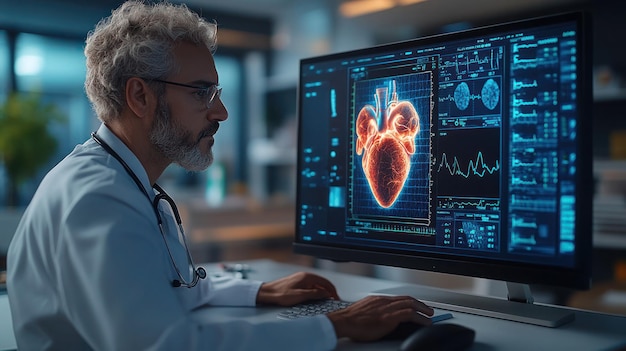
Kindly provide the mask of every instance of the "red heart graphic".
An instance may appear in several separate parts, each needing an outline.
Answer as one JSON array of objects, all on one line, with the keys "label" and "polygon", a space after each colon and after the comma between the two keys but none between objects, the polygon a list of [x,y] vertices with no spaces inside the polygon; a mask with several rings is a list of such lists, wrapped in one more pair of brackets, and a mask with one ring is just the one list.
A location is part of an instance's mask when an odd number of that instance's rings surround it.
[{"label": "red heart graphic", "polygon": [[410,157],[415,151],[415,137],[420,129],[418,113],[412,103],[408,101],[398,101],[395,79],[392,83],[392,98],[387,104],[388,88],[377,88],[375,96],[376,106],[366,105],[360,110],[356,121],[356,130],[357,134],[356,147],[357,156],[363,154],[362,161],[363,170],[373,195],[379,205],[385,208],[392,206],[401,192],[410,170]]}]

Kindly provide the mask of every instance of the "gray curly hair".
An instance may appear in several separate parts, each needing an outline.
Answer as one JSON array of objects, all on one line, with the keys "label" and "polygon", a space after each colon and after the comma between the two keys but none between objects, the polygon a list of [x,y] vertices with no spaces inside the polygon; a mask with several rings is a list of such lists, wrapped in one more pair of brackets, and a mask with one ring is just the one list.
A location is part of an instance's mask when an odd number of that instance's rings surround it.
[{"label": "gray curly hair", "polygon": [[[182,40],[199,46],[204,45],[214,54],[216,47],[217,24],[206,21],[190,10],[184,4],[174,5],[165,2],[153,4],[146,4],[141,1],[128,1],[112,12],[111,16],[101,20],[87,36],[85,50],[87,69],[85,88],[87,94],[99,119],[106,122],[116,118],[120,115],[125,102],[125,84],[130,77],[140,77],[146,79],[161,79],[174,72],[175,66],[173,51],[174,45]],[[162,95],[164,90],[162,85],[155,85],[156,94]]]}]

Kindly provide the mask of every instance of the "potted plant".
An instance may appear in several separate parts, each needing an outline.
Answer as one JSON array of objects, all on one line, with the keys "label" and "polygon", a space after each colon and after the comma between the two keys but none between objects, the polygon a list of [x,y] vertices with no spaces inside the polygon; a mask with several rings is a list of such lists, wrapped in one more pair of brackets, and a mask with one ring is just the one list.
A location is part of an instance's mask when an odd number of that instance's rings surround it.
[{"label": "potted plant", "polygon": [[39,95],[35,94],[23,95],[25,94],[11,93],[4,104],[0,105],[0,160],[4,166],[8,177],[7,206],[15,206],[19,205],[19,186],[25,181],[33,177],[40,168],[44,164],[53,156],[57,148],[57,141],[49,131],[48,126],[51,121],[63,122],[65,118],[53,104],[47,104],[42,101]]}]

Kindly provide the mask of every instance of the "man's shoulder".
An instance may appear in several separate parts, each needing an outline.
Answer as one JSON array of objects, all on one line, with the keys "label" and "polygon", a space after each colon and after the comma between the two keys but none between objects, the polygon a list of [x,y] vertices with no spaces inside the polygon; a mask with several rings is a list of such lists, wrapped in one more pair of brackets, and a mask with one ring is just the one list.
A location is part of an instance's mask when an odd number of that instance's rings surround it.
[{"label": "man's shoulder", "polygon": [[85,220],[96,221],[100,218],[107,218],[111,223],[116,222],[138,221],[146,215],[153,216],[151,204],[140,191],[121,165],[111,161],[107,154],[89,149],[83,150],[79,146],[60,162],[44,177],[30,203],[28,211],[33,215],[29,217],[33,222],[44,226],[53,223],[80,223]]},{"label": "man's shoulder", "polygon": [[42,182],[42,186],[45,185],[62,190],[95,189],[99,188],[120,187],[124,186],[120,184],[115,184],[120,170],[110,163],[108,155],[83,145],[78,145],[74,150],[49,171]]}]

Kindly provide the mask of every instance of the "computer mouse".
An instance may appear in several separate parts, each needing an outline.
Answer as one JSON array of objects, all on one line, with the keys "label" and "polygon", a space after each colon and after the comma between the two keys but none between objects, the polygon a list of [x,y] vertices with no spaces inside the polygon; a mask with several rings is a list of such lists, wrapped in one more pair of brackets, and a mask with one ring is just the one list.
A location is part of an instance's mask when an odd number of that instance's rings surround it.
[{"label": "computer mouse", "polygon": [[[404,340],[415,332],[424,327],[420,324],[409,322],[400,322],[397,327],[380,340]],[[438,312],[430,318],[433,324],[434,323],[453,318],[452,313],[446,312]]]},{"label": "computer mouse", "polygon": [[475,336],[475,330],[458,324],[450,323],[440,323],[421,328],[406,338],[402,343],[400,347],[400,351],[416,351],[420,350],[437,351],[460,351],[465,350],[473,344]]},{"label": "computer mouse", "polygon": [[415,323],[411,322],[402,322],[393,330],[385,336],[380,339],[383,340],[406,340],[409,336],[413,335],[417,331],[424,327],[420,324]]}]

